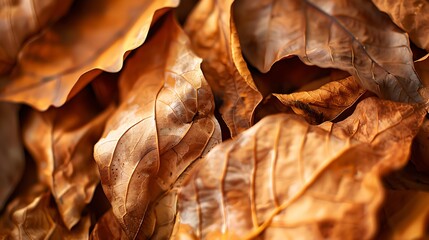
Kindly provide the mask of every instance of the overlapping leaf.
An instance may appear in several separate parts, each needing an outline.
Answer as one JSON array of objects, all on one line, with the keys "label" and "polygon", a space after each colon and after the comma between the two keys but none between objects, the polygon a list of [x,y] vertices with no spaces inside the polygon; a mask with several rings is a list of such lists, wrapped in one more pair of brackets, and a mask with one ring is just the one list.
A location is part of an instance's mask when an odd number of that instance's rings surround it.
[{"label": "overlapping leaf", "polygon": [[[152,20],[158,18],[164,8],[177,6],[179,0],[163,0],[159,1],[141,0],[122,1],[118,0],[95,0],[91,1],[77,1],[67,16],[48,29],[40,36],[22,49],[18,63],[9,76],[1,77],[0,81],[8,82],[0,91],[0,99],[18,102],[25,102],[40,110],[46,110],[50,105],[61,106],[66,100],[69,93],[80,77],[85,73],[94,69],[100,69],[111,72],[119,71],[122,66],[123,59],[126,52],[139,46],[144,42]],[[159,14],[154,13],[161,9]]]},{"label": "overlapping leaf", "polygon": [[0,36],[2,36],[0,39],[0,74],[6,73],[14,64],[17,56],[24,42],[32,36],[42,30],[46,26],[54,22],[66,13],[71,4],[72,0],[26,0],[22,1],[2,1],[0,4]]},{"label": "overlapping leaf", "polygon": [[352,76],[342,80],[329,82],[316,90],[310,91],[296,92],[289,94],[273,94],[285,105],[292,108],[294,112],[304,117],[309,123],[320,123],[324,121],[332,120],[345,110],[353,105],[365,92],[365,90],[359,86]]},{"label": "overlapping leaf", "polygon": [[120,77],[121,97],[122,103],[108,122],[102,138],[95,146],[95,157],[98,164],[104,191],[112,205],[113,213],[129,238],[166,238],[171,234],[176,212],[176,193],[182,174],[196,161],[216,144],[221,139],[219,126],[213,114],[214,104],[212,93],[200,69],[201,60],[190,51],[187,37],[170,14],[162,23],[151,39],[142,46],[128,61]]},{"label": "overlapping leaf", "polygon": [[80,222],[71,231],[61,224],[61,220],[59,219],[57,210],[50,203],[50,192],[42,185],[35,185],[28,189],[26,193],[16,198],[9,204],[0,224],[0,238],[5,239],[88,239],[88,233],[91,222],[89,216],[84,216]]},{"label": "overlapping leaf", "polygon": [[420,47],[429,51],[429,41],[428,37],[429,31],[429,2],[425,0],[371,0],[381,11],[386,12],[390,16],[394,23],[408,33],[410,37],[416,45]]},{"label": "overlapping leaf", "polygon": [[242,56],[238,38],[234,23],[231,17],[231,5],[233,0],[222,1],[210,0],[205,0],[200,2],[188,19],[185,30],[188,33],[196,53],[203,58],[202,69],[206,78],[213,90],[215,97],[219,99],[220,107],[220,112],[233,137],[248,128],[253,124],[253,113],[257,104],[261,101],[262,97],[258,91],[253,81],[252,77]]},{"label": "overlapping leaf", "polygon": [[0,209],[3,209],[5,203],[8,198],[20,180],[24,170],[25,161],[24,156],[24,152],[20,135],[18,117],[18,106],[11,103],[0,103],[0,154]]},{"label": "overlapping leaf", "polygon": [[275,1],[271,0],[261,1],[237,0],[234,4],[234,11],[237,28],[245,57],[261,71],[266,72],[277,60],[293,55],[298,55],[304,63],[327,67],[332,67],[344,70],[355,76],[365,88],[374,92],[380,96],[394,100],[406,102],[421,101],[421,96],[417,93],[421,85],[413,67],[412,55],[407,35],[394,25],[388,17],[382,13],[368,0],[285,0]]},{"label": "overlapping leaf", "polygon": [[319,126],[312,126],[297,116],[284,114],[267,117],[232,141],[225,142],[215,147],[199,165],[186,182],[179,198],[179,223],[178,238],[184,230],[186,235],[199,238],[224,237],[249,239],[258,236],[262,239],[293,239],[297,236],[303,239],[369,239],[375,235],[377,211],[383,199],[383,187],[380,181],[381,176],[404,165],[408,160],[412,138],[416,135],[426,111],[420,106],[395,103],[374,98],[368,98],[359,103],[353,115],[341,122],[335,124],[327,122]]},{"label": "overlapping leaf", "polygon": [[43,183],[49,186],[57,204],[59,211],[66,226],[71,229],[80,219],[83,208],[91,201],[95,188],[99,181],[99,176],[95,162],[93,158],[93,147],[102,134],[105,122],[112,112],[113,107],[103,110],[94,100],[94,96],[89,89],[86,89],[61,108],[56,109],[52,108],[45,112],[39,112],[33,109],[26,117],[26,122],[24,126],[24,136],[25,144],[37,163],[39,175]]},{"label": "overlapping leaf", "polygon": [[104,214],[99,220],[95,226],[91,233],[91,237],[90,238],[94,240],[117,239],[122,239],[126,240],[127,238],[115,216],[112,210],[110,210]]}]

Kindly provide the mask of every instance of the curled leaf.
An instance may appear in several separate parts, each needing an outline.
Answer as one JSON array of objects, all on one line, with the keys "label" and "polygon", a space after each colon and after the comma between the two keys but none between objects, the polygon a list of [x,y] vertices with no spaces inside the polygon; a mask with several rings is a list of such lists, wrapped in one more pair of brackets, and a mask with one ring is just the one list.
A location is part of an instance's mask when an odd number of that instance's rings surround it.
[{"label": "curled leaf", "polygon": [[421,105],[400,104],[375,98],[367,98],[358,104],[354,113],[345,120],[338,123],[326,122],[319,126],[311,126],[299,116],[282,114],[266,117],[253,127],[239,135],[236,139],[222,143],[212,150],[191,173],[179,196],[179,232],[190,227],[197,238],[223,237],[273,239],[293,239],[297,236],[303,239],[370,239],[377,232],[376,219],[378,210],[384,196],[380,177],[393,170],[402,167],[408,160],[412,139],[416,134],[426,112]]},{"label": "curled leaf", "polygon": [[128,51],[136,48],[144,42],[152,21],[159,17],[164,10],[156,14],[157,10],[176,6],[179,0],[162,0],[158,1],[144,0],[131,0],[127,1],[113,0],[93,0],[91,1],[77,1],[67,16],[46,30],[38,38],[33,40],[22,49],[18,63],[9,76],[2,77],[7,84],[0,90],[0,99],[18,102],[25,102],[40,110],[46,110],[50,105],[59,106],[65,102],[72,88],[83,74],[95,69],[99,69],[111,72],[115,72],[121,70],[124,54]]},{"label": "curled leaf", "polygon": [[21,195],[12,201],[8,206],[1,220],[0,227],[0,238],[5,239],[84,239],[88,239],[88,233],[91,222],[88,215],[84,216],[80,222],[72,230],[68,230],[65,226],[61,224],[61,220],[58,217],[58,213],[55,207],[50,204],[50,192],[42,185],[33,185],[25,194]]},{"label": "curled leaf", "polygon": [[429,52],[429,40],[427,36],[429,35],[429,2],[424,0],[372,0],[373,3],[382,11],[387,13],[395,24],[401,28],[408,33],[411,39],[419,47],[425,49]]},{"label": "curled leaf", "polygon": [[296,54],[304,63],[324,67],[332,67],[346,71],[355,76],[362,86],[380,96],[399,101],[408,102],[423,101],[417,90],[421,87],[419,79],[413,67],[412,53],[409,46],[408,36],[392,23],[388,17],[378,11],[371,1],[351,0],[285,0],[277,1],[271,0],[261,1],[237,0],[234,4],[234,14],[242,48],[245,56],[249,62],[263,72],[267,72],[276,61]]},{"label": "curled leaf", "polygon": [[349,77],[342,80],[329,82],[318,89],[312,91],[296,92],[289,94],[274,94],[284,105],[290,107],[296,114],[301,115],[308,121],[311,123],[320,123],[324,121],[329,121],[334,119],[345,110],[353,105],[366,91],[355,81],[353,77]]},{"label": "curled leaf", "polygon": [[99,177],[96,164],[93,158],[93,147],[101,135],[104,127],[105,122],[112,112],[113,106],[104,110],[94,100],[94,96],[89,89],[85,89],[78,95],[65,105],[59,109],[52,108],[45,112],[39,112],[33,109],[26,117],[26,121],[24,125],[24,141],[26,146],[36,161],[38,169],[39,177],[44,184],[48,185],[57,204],[62,218],[66,226],[70,229],[80,220],[82,209],[91,201],[95,188],[99,181]]},{"label": "curled leaf", "polygon": [[233,0],[222,1],[210,0],[205,0],[200,2],[187,21],[185,29],[191,40],[193,48],[198,55],[203,58],[202,68],[203,72],[213,91],[215,96],[221,104],[219,110],[233,137],[250,127],[253,123],[253,113],[258,103],[262,100],[262,96],[258,91],[241,53],[238,37],[234,23],[231,17],[231,5]]},{"label": "curled leaf", "polygon": [[14,64],[18,54],[24,42],[47,26],[56,21],[67,12],[73,0],[25,0],[23,1],[2,1],[0,8],[0,36],[2,36],[0,39],[0,74],[6,73]]},{"label": "curled leaf", "polygon": [[121,92],[122,103],[109,120],[102,138],[96,145],[94,154],[99,168],[103,189],[112,206],[114,215],[129,238],[168,238],[175,220],[177,187],[181,182],[181,175],[196,161],[216,144],[221,139],[219,126],[213,114],[214,104],[212,93],[200,69],[201,60],[190,51],[189,41],[172,16],[168,15],[154,34],[128,61],[120,77]]},{"label": "curled leaf", "polygon": [[4,205],[18,183],[19,182],[24,171],[25,160],[24,155],[24,151],[20,134],[18,114],[18,106],[14,104],[0,102],[0,154],[0,210],[3,209]]}]

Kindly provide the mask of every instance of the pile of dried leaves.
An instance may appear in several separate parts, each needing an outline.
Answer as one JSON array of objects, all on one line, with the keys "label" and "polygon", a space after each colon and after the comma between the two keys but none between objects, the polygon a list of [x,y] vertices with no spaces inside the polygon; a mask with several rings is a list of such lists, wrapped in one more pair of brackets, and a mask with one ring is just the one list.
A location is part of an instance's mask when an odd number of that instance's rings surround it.
[{"label": "pile of dried leaves", "polygon": [[0,237],[7,239],[271,239],[420,239],[429,238],[429,120],[426,116],[428,108],[429,57],[429,0],[202,0],[198,2],[191,0],[28,0],[24,1],[0,1]]}]

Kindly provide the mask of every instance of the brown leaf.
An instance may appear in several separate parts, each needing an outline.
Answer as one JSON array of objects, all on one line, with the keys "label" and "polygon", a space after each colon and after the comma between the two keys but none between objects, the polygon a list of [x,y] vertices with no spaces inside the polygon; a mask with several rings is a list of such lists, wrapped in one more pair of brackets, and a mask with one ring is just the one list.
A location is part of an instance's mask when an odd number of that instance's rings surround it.
[{"label": "brown leaf", "polygon": [[312,126],[295,115],[280,114],[265,118],[253,127],[239,135],[235,140],[224,142],[213,149],[197,166],[186,181],[179,197],[179,234],[182,227],[190,226],[197,238],[210,238],[210,236],[222,236],[248,239],[258,236],[262,239],[294,239],[297,235],[301,239],[370,239],[375,233],[377,211],[383,199],[383,188],[380,177],[393,170],[401,167],[406,163],[409,156],[411,142],[421,124],[425,111],[421,106],[396,103],[375,98],[368,98],[359,103],[353,115],[339,123],[326,122],[319,126]]},{"label": "brown leaf", "polygon": [[19,182],[24,171],[25,160],[24,155],[24,151],[20,135],[18,112],[18,106],[14,104],[0,102],[0,154],[0,212],[7,200]]},{"label": "brown leaf", "polygon": [[406,102],[421,101],[421,97],[417,92],[421,85],[413,67],[412,56],[407,35],[398,28],[368,0],[311,0],[253,1],[239,0],[234,3],[234,14],[242,48],[246,58],[261,71],[267,72],[274,63],[280,59],[294,55],[298,56],[307,64],[313,64],[322,67],[332,67],[347,71],[356,77],[363,86],[379,95],[393,100]]},{"label": "brown leaf", "polygon": [[50,195],[45,186],[39,184],[32,187],[23,195],[15,199],[9,204],[0,224],[0,238],[5,239],[88,239],[88,235],[90,224],[90,220],[89,216],[84,216],[80,222],[71,231],[61,224],[61,221],[58,217],[58,213],[54,206],[50,206]]},{"label": "brown leaf", "polygon": [[215,96],[221,104],[219,110],[233,137],[252,126],[253,122],[253,113],[258,103],[262,100],[262,96],[258,91],[253,81],[252,77],[242,56],[237,33],[233,20],[231,18],[231,5],[233,0],[222,1],[210,0],[202,0],[198,5],[188,19],[185,29],[191,40],[193,48],[198,55],[203,58],[202,69],[207,80],[212,88]]},{"label": "brown leaf", "polygon": [[117,239],[122,239],[127,240],[127,238],[115,216],[112,210],[110,210],[104,214],[98,221],[91,233],[90,239],[96,240]]},{"label": "brown leaf", "polygon": [[372,0],[373,3],[382,11],[387,13],[395,24],[401,28],[408,33],[412,41],[419,47],[425,49],[429,52],[429,40],[427,36],[429,35],[429,2],[425,0]]},{"label": "brown leaf", "polygon": [[317,90],[291,93],[292,94],[274,94],[283,104],[291,108],[295,113],[304,117],[309,122],[313,124],[320,123],[324,121],[329,121],[334,119],[345,110],[352,106],[366,91],[355,81],[353,77],[349,77],[342,80],[329,82]]},{"label": "brown leaf", "polygon": [[17,65],[9,76],[2,77],[7,83],[0,91],[0,99],[18,102],[25,102],[40,110],[46,110],[50,105],[61,106],[66,100],[69,93],[82,74],[94,69],[100,69],[111,72],[115,72],[121,69],[124,56],[126,52],[139,46],[145,41],[151,22],[160,16],[162,12],[154,13],[160,9],[177,6],[179,0],[162,0],[158,1],[140,0],[121,1],[117,0],[94,0],[90,1],[77,1],[67,16],[48,29],[40,36],[22,49]]},{"label": "brown leaf", "polygon": [[94,100],[94,96],[87,88],[69,102],[59,109],[52,108],[45,112],[40,112],[33,110],[26,116],[24,126],[24,141],[27,148],[37,163],[39,175],[39,177],[44,184],[48,185],[56,202],[65,225],[70,229],[80,220],[82,209],[91,201],[95,188],[99,181],[99,176],[95,162],[93,158],[93,147],[102,134],[105,122],[112,112],[114,107],[103,110]]},{"label": "brown leaf", "polygon": [[102,138],[95,146],[95,156],[99,169],[104,192],[112,205],[113,213],[130,239],[159,238],[166,238],[170,235],[174,223],[177,186],[181,183],[181,177],[191,165],[214,146],[221,139],[219,126],[213,114],[214,106],[212,93],[200,70],[201,59],[195,56],[190,50],[189,41],[172,16],[168,15],[154,34],[128,61],[120,77],[121,97],[122,103],[109,120]]},{"label": "brown leaf", "polygon": [[0,39],[0,74],[6,73],[14,64],[18,54],[24,42],[47,26],[51,24],[57,20],[67,12],[73,0],[28,0],[26,1],[2,1],[0,9],[0,36],[2,36]]}]

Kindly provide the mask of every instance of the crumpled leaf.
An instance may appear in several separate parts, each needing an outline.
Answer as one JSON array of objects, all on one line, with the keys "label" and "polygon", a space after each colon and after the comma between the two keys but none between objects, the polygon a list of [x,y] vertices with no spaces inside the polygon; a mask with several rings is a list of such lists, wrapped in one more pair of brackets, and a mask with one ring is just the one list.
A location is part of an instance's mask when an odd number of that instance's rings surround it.
[{"label": "crumpled leaf", "polygon": [[100,218],[91,233],[90,239],[96,240],[115,239],[122,239],[127,240],[127,238],[115,216],[112,210],[109,210]]},{"label": "crumpled leaf", "polygon": [[253,125],[253,114],[256,107],[262,99],[261,95],[258,91],[241,53],[238,37],[234,23],[231,17],[231,5],[233,0],[222,1],[210,0],[202,0],[198,5],[188,19],[185,29],[189,36],[193,45],[193,48],[198,55],[203,58],[202,69],[207,80],[212,88],[216,99],[219,99],[220,105],[220,112],[222,117],[229,129],[232,137],[247,129]]},{"label": "crumpled leaf", "polygon": [[20,180],[24,170],[25,161],[24,152],[20,135],[18,112],[18,106],[14,104],[0,102],[0,154],[0,212],[4,206],[8,198]]},{"label": "crumpled leaf", "polygon": [[429,51],[429,40],[427,36],[429,35],[429,2],[425,0],[372,0],[373,3],[382,11],[387,13],[395,24],[401,28],[408,33],[412,41],[419,47],[425,49]]},{"label": "crumpled leaf", "polygon": [[24,141],[27,148],[37,163],[39,177],[43,183],[49,186],[65,225],[70,229],[80,220],[83,208],[91,201],[95,188],[99,181],[99,176],[96,164],[93,157],[93,147],[100,137],[104,128],[104,124],[114,109],[113,106],[104,110],[94,100],[94,96],[89,89],[85,89],[78,95],[69,102],[60,108],[52,108],[45,112],[40,112],[33,110],[25,117],[24,130]]},{"label": "crumpled leaf", "polygon": [[121,104],[109,120],[102,138],[96,145],[94,155],[98,165],[104,192],[111,203],[114,214],[129,239],[168,238],[173,227],[176,210],[177,187],[180,183],[182,174],[196,161],[216,144],[221,139],[219,126],[213,114],[214,104],[212,93],[200,69],[201,60],[190,51],[189,40],[170,14],[150,39],[130,57],[120,77],[120,86],[128,91],[121,90]]},{"label": "crumpled leaf", "polygon": [[84,216],[80,222],[71,231],[62,225],[58,217],[58,213],[56,208],[50,204],[50,195],[45,186],[39,184],[31,187],[26,193],[16,198],[9,204],[0,224],[0,238],[5,239],[88,239],[88,233],[91,222],[88,215]]},{"label": "crumpled leaf", "polygon": [[313,124],[318,124],[324,121],[329,121],[334,119],[345,110],[352,106],[365,92],[365,89],[361,88],[359,84],[355,81],[353,77],[349,77],[341,80],[329,82],[316,90],[310,91],[296,92],[289,94],[272,94],[275,96],[285,105],[291,108],[295,113],[304,117],[309,122]]},{"label": "crumpled leaf", "polygon": [[158,1],[142,0],[131,0],[127,1],[113,0],[94,0],[90,1],[77,1],[67,16],[49,28],[40,36],[22,49],[17,65],[9,76],[2,77],[8,84],[0,90],[0,99],[26,103],[40,110],[46,110],[50,105],[59,106],[65,102],[70,91],[82,75],[93,69],[99,69],[111,72],[115,72],[121,70],[124,54],[128,51],[136,48],[144,42],[152,21],[159,17],[162,13],[155,14],[156,10],[177,6],[179,0],[162,0]]},{"label": "crumpled leaf", "polygon": [[358,104],[354,113],[345,120],[337,123],[326,122],[318,126],[313,126],[295,115],[282,114],[266,117],[253,127],[239,135],[236,139],[222,143],[213,149],[198,165],[187,180],[179,196],[179,237],[182,227],[189,234],[189,226],[197,238],[212,238],[227,237],[247,239],[259,236],[262,239],[294,239],[297,235],[301,239],[370,239],[376,233],[376,215],[383,198],[384,191],[380,178],[392,170],[400,168],[406,163],[409,156],[412,139],[417,132],[425,114],[423,106],[396,103],[375,98],[367,98]]},{"label": "crumpled leaf", "polygon": [[2,1],[0,9],[0,36],[2,36],[0,39],[0,74],[6,73],[14,64],[17,56],[24,42],[28,40],[32,36],[42,30],[46,26],[56,21],[67,12],[73,0],[25,0],[23,1]]},{"label": "crumpled leaf", "polygon": [[412,53],[409,46],[408,36],[392,23],[388,17],[382,13],[368,0],[307,0],[255,1],[237,0],[234,4],[234,15],[241,44],[245,57],[262,72],[267,72],[275,62],[285,57],[296,55],[307,64],[313,64],[322,67],[332,67],[347,71],[356,77],[362,86],[380,96],[394,100],[406,102],[423,101],[417,90],[422,87],[413,67]]}]

